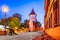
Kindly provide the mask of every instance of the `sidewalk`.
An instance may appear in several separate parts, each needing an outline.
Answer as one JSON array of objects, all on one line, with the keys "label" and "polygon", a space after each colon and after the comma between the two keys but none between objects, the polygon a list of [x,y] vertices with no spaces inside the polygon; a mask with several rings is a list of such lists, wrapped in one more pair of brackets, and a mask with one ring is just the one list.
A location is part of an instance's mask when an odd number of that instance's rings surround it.
[{"label": "sidewalk", "polygon": [[57,40],[53,38],[52,37],[45,33],[40,36],[36,36],[33,40]]}]

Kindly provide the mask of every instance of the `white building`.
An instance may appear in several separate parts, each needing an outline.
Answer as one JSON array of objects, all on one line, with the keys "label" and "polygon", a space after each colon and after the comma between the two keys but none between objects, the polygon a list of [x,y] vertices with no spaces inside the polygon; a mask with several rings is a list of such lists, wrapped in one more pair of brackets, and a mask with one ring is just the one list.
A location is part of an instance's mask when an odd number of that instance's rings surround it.
[{"label": "white building", "polygon": [[[4,31],[5,29],[5,26],[4,25],[0,25],[0,30]],[[6,27],[9,28],[7,25]]]}]

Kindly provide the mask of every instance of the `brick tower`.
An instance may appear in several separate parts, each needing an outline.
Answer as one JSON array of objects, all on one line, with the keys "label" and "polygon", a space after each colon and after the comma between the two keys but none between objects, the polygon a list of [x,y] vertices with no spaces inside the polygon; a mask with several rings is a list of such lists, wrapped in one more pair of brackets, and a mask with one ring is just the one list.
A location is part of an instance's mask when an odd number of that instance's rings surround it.
[{"label": "brick tower", "polygon": [[34,9],[32,9],[31,13],[29,15],[29,29],[30,31],[34,31],[35,25],[34,27],[33,22],[36,22],[37,21],[36,16],[37,16],[35,12],[34,13]]}]

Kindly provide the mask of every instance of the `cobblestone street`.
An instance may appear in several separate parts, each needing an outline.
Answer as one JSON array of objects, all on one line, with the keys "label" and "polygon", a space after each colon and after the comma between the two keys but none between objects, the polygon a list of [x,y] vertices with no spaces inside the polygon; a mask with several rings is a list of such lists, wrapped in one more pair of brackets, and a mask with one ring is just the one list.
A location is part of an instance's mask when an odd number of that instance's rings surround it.
[{"label": "cobblestone street", "polygon": [[27,33],[22,33],[18,35],[14,35],[10,36],[6,35],[8,36],[0,36],[0,40],[31,40],[35,38],[33,37],[39,36],[44,32],[29,32]]},{"label": "cobblestone street", "polygon": [[33,40],[57,40],[53,38],[52,37],[45,33],[40,36],[36,36]]}]

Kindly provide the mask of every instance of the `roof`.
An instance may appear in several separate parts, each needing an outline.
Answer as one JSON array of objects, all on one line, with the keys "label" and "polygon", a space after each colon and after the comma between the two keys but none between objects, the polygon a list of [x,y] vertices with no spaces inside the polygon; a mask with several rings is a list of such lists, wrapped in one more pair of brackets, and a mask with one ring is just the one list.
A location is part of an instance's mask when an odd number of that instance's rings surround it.
[{"label": "roof", "polygon": [[35,14],[34,9],[32,9],[31,13],[29,15],[33,14],[36,15],[36,12]]}]

